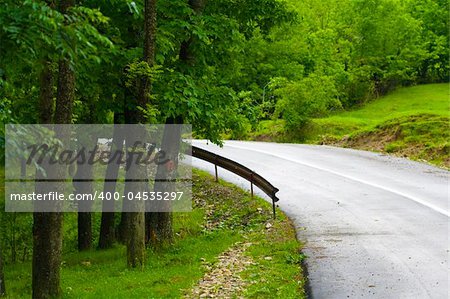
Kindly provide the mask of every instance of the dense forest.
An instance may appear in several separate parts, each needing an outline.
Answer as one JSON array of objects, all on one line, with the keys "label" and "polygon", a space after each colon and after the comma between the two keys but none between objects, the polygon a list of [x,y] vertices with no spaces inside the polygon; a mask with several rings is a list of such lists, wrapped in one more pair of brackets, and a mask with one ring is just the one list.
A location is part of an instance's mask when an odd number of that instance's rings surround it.
[{"label": "dense forest", "polygon": [[[443,0],[211,0],[20,0],[1,0],[0,15],[0,141],[2,161],[5,143],[4,124],[11,123],[96,124],[177,123],[192,124],[194,136],[220,144],[224,138],[242,139],[263,120],[283,119],[283,131],[301,134],[311,118],[329,115],[337,111],[351,109],[403,86],[448,82],[450,74],[449,47],[449,0]],[[72,235],[78,221],[71,218],[63,227],[63,214],[57,213],[14,214],[2,212],[0,249],[0,297],[4,290],[2,270],[2,263],[33,262],[33,297],[48,298],[61,295],[59,273],[62,253],[99,247],[103,249],[112,247],[115,240],[109,233],[120,220],[119,215],[106,215],[99,221],[91,223],[90,214],[81,215],[86,225],[84,243]],[[128,264],[131,268],[144,265],[144,232],[129,225],[131,232],[140,232],[143,237],[138,240],[119,240],[127,244],[129,253]],[[172,223],[166,214],[161,214],[153,227],[158,237],[150,246],[157,248],[172,238]],[[144,223],[144,215],[129,214],[129,223]],[[40,254],[54,252],[47,260]],[[72,241],[62,244],[63,235]],[[146,228],[152,229],[152,224],[146,224]]]},{"label": "dense forest", "polygon": [[1,11],[2,29],[0,37],[2,41],[0,64],[1,92],[1,117],[3,122],[36,123],[40,92],[39,84],[48,69],[48,78],[57,71],[56,61],[63,55],[67,56],[76,75],[72,123],[113,123],[113,114],[133,109],[136,104],[127,99],[137,96],[137,77],[152,77],[152,100],[144,108],[147,121],[163,123],[169,116],[182,115],[186,123],[192,123],[197,136],[219,141],[221,133],[229,131],[233,137],[238,137],[260,120],[275,117],[285,118],[287,130],[299,130],[309,117],[326,114],[337,109],[346,109],[388,92],[398,86],[435,82],[449,82],[449,58],[448,47],[449,35],[448,0],[320,1],[315,0],[295,1],[241,1],[159,1],[157,7],[156,51],[154,64],[147,65],[142,60],[144,7],[142,1],[80,1],[66,14],[57,10],[55,1],[5,1]]}]

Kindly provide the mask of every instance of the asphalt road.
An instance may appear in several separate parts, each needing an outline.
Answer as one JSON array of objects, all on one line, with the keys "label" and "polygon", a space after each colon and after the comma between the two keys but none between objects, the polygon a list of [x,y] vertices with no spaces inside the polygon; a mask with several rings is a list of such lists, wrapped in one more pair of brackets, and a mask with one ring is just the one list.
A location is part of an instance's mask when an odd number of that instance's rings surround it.
[{"label": "asphalt road", "polygon": [[[308,257],[306,262],[308,270],[312,298],[450,298],[449,241],[449,186],[450,172],[419,163],[374,153],[323,146],[227,141],[222,149],[202,141],[194,141],[193,144],[232,159],[245,165],[263,176],[278,188],[279,206],[294,222],[299,239],[306,241],[304,252]],[[249,183],[220,168],[218,176],[248,189]],[[193,165],[213,172],[214,166],[194,158]]]}]

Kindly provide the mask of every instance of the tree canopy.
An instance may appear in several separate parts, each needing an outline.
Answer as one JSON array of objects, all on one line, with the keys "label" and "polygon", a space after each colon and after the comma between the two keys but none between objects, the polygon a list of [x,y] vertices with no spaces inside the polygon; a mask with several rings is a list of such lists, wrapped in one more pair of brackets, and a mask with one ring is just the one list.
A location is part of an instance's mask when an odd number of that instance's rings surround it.
[{"label": "tree canopy", "polygon": [[[309,117],[339,109],[348,108],[388,92],[398,86],[429,82],[447,82],[449,77],[448,30],[448,1],[440,0],[322,1],[318,0],[292,1],[264,0],[208,1],[200,14],[189,8],[189,1],[158,1],[158,17],[155,64],[151,68],[141,61],[143,42],[143,1],[78,1],[78,5],[70,9],[70,15],[59,12],[54,1],[16,1],[4,0],[0,15],[2,22],[0,33],[2,44],[0,51],[1,114],[5,121],[35,122],[38,91],[38,79],[44,60],[55,61],[60,55],[68,55],[77,76],[77,90],[73,116],[74,122],[86,122],[86,111],[95,111],[92,122],[112,122],[112,113],[135,108],[133,102],[125,101],[126,97],[137,95],[136,80],[146,75],[154,81],[151,105],[142,108],[149,122],[163,122],[168,116],[183,115],[185,122],[192,123],[198,136],[220,142],[222,132],[228,132],[237,137],[260,119],[283,116],[291,128],[302,126]],[[188,40],[192,42],[188,61],[180,59],[180,46]]]}]

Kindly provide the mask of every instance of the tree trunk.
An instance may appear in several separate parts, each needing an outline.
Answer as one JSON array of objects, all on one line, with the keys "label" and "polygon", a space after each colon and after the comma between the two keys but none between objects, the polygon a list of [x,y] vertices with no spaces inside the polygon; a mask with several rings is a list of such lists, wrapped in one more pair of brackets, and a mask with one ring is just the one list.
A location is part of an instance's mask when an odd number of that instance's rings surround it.
[{"label": "tree trunk", "polygon": [[[60,254],[62,246],[62,231],[61,227],[62,221],[62,217],[57,213],[49,213],[35,212],[33,215],[33,255],[32,278],[33,298],[45,298],[58,297],[60,294],[59,274],[60,262]],[[51,77],[53,77],[51,73],[40,76],[48,78],[50,80],[42,80],[40,103],[50,105],[53,99],[53,89]],[[53,115],[46,114],[45,110],[51,111],[50,107],[40,105],[40,123],[51,123]],[[36,194],[44,193],[51,188],[45,183],[36,182]],[[36,171],[36,179],[45,178],[40,171]],[[40,166],[49,171],[49,168],[44,164]],[[43,100],[42,97],[49,97]],[[44,68],[44,72],[48,72]]]},{"label": "tree trunk", "polygon": [[[54,211],[45,213],[41,212],[34,213],[33,234],[33,259],[32,280],[33,298],[56,298],[61,297],[60,278],[60,272],[63,230],[62,232],[63,219],[63,215],[59,210],[57,205],[53,203]],[[54,123],[67,124],[71,123],[72,111],[72,105],[74,97],[74,89],[75,81],[74,74],[67,59],[62,58],[59,63],[59,75],[56,108],[54,119]],[[51,191],[64,192],[64,186],[60,183],[55,183],[51,185],[48,183],[45,188],[52,189]],[[73,0],[61,0],[60,5],[61,12],[65,13],[69,7],[73,5]],[[68,141],[67,135],[63,132],[57,132],[56,137],[59,137],[63,143]],[[60,166],[55,168],[55,172],[63,177],[66,170],[64,166]],[[49,86],[45,84],[41,87],[43,90],[50,90]],[[50,99],[41,99],[42,102],[51,103]],[[49,96],[52,92],[44,92],[40,93]],[[40,107],[41,111],[50,107]]]},{"label": "tree trunk", "polygon": [[[92,214],[91,209],[93,202],[91,201],[80,201],[78,204],[78,244],[78,250],[81,251],[92,249]],[[93,181],[85,181],[93,178],[93,164],[86,162],[84,163],[79,163],[74,177],[73,184],[76,194],[93,194]],[[85,137],[78,141],[81,150],[89,151],[93,151],[97,143],[97,137],[95,136],[89,135],[88,132],[84,132],[81,137]],[[83,158],[80,156],[81,162]],[[88,134],[88,135],[84,136],[84,134]]]},{"label": "tree trunk", "polygon": [[[189,65],[193,65],[195,62],[195,57],[192,51],[192,46],[191,46],[194,41],[193,37],[191,35],[189,38],[181,43],[179,56],[181,61],[186,64]],[[207,0],[189,0],[189,4],[190,8],[194,11],[195,14],[201,14],[206,4]]]},{"label": "tree trunk", "polygon": [[78,223],[78,250],[81,251],[90,250],[92,247],[92,212],[78,212],[77,225]]},{"label": "tree trunk", "polygon": [[34,214],[33,245],[33,293],[33,298],[57,298],[61,296],[60,281],[61,249],[62,251],[62,223],[63,219],[62,214],[58,212],[50,213],[39,212]]},{"label": "tree trunk", "polygon": [[[156,0],[146,0],[145,30],[146,34],[145,33],[144,54],[144,59],[150,66],[154,66],[154,60],[156,48]],[[151,213],[146,212],[144,216],[145,243],[149,242],[150,227],[157,225],[152,223]],[[140,94],[140,101],[145,102],[146,98],[146,94],[151,93],[151,84],[145,81],[142,90],[143,94]]]},{"label": "tree trunk", "polygon": [[145,256],[144,221],[144,212],[128,212],[128,231],[133,232],[127,239],[127,263],[128,267],[132,268],[143,267],[145,262]]},{"label": "tree trunk", "polygon": [[[172,125],[175,123],[181,124],[183,119],[179,118],[176,120],[170,119],[165,123],[167,124],[164,131],[161,149],[166,155],[173,167],[168,167],[168,163],[159,164],[157,168],[156,178],[154,188],[154,192],[171,192],[175,191],[175,181],[177,173],[178,160],[181,142],[181,125]],[[147,236],[151,246],[157,250],[167,244],[170,244],[173,240],[173,235],[172,222],[173,218],[171,210],[171,201],[160,201],[162,202],[157,202],[159,211],[151,214],[150,213],[146,214],[149,219],[147,228],[149,231]]]},{"label": "tree trunk", "polygon": [[[36,212],[33,215],[33,247],[32,270],[32,278],[33,298],[48,298],[60,296],[59,272],[60,264],[60,259],[59,255],[62,247],[61,227],[62,219],[59,214]],[[41,84],[39,114],[41,123],[47,124],[52,123],[53,115],[48,112],[53,110],[53,75],[49,68],[50,63],[46,61],[41,76]],[[36,182],[36,193],[45,193],[49,187],[46,183]],[[40,171],[36,171],[36,179],[45,178]],[[44,164],[40,166],[48,170],[50,169]]]},{"label": "tree trunk", "polygon": [[[171,160],[174,161],[175,168],[172,172],[168,172],[164,164],[158,166],[156,178],[163,181],[155,182],[154,191],[172,192],[174,187],[173,183],[163,182],[173,177],[176,172],[178,164],[178,157],[181,139],[181,133],[180,128],[174,128],[169,125],[164,132],[162,149],[169,155]],[[146,212],[146,240],[150,243],[153,248],[160,248],[163,244],[171,242],[173,237],[172,224],[172,212],[158,212],[154,213]],[[191,66],[195,64],[195,57],[192,51],[192,43],[195,41],[191,35],[189,38],[181,43],[179,56],[182,63],[186,65]],[[207,0],[189,0],[189,5],[196,15],[201,14],[206,4]],[[183,124],[182,117],[177,117],[176,120],[172,119],[167,119],[166,124]],[[170,211],[170,206],[159,207],[160,210]],[[169,205],[171,203],[168,202],[163,204]]]},{"label": "tree trunk", "polygon": [[[129,267],[134,267],[143,266],[145,254],[145,220],[144,211],[145,209],[144,202],[134,200],[129,203],[133,211],[124,215],[122,219],[127,230],[127,258]],[[130,193],[135,193],[148,190],[148,182],[136,181],[131,181],[134,179],[148,178],[146,166],[135,163],[132,153],[135,141],[146,142],[144,130],[141,132],[134,132],[133,136],[128,135],[126,139],[127,151],[127,163],[130,163],[127,171],[125,189],[125,196]],[[154,65],[155,50],[156,44],[156,0],[145,0],[144,21],[144,52],[143,54],[144,60],[150,67]],[[147,77],[140,79],[137,106],[146,109],[149,99],[149,95],[151,91],[151,83]],[[136,109],[134,112],[133,122],[142,123],[146,121],[144,113]]]},{"label": "tree trunk", "polygon": [[[145,234],[146,242],[151,244],[152,247],[159,248],[163,246],[163,244],[171,242],[173,237],[172,226],[172,212],[147,212],[145,215]],[[153,6],[155,1],[150,1],[146,0],[146,4],[149,8],[146,14],[146,31],[144,53],[144,58],[149,65],[153,65],[154,61],[155,51],[156,23],[156,8]],[[155,182],[154,190],[163,191],[167,184],[161,184]],[[166,178],[166,174],[162,172],[164,167],[158,167],[156,178],[161,177]],[[155,210],[169,210],[169,208],[167,207],[158,206]],[[161,203],[154,203],[157,205],[161,205]],[[164,134],[166,134],[165,130]]]},{"label": "tree trunk", "polygon": [[57,98],[55,114],[54,119],[54,123],[59,124],[70,124],[72,119],[72,110],[73,102],[75,95],[75,77],[74,72],[71,68],[69,60],[62,58],[59,63],[59,75],[57,93]]},{"label": "tree trunk", "polygon": [[[114,116],[114,122],[115,124],[110,152],[112,157],[116,157],[117,160],[108,162],[106,172],[103,192],[105,194],[109,193],[113,194],[116,190],[116,181],[120,167],[120,161],[122,161],[123,153],[124,134],[122,126],[117,123],[119,123],[117,113]],[[103,249],[111,248],[115,242],[114,211],[114,199],[109,201],[103,201],[102,206],[102,215],[98,248]]]},{"label": "tree trunk", "polygon": [[0,297],[6,296],[6,290],[4,278],[3,269],[3,260],[1,246],[0,247]]},{"label": "tree trunk", "polygon": [[[147,176],[147,165],[139,163],[138,159],[140,151],[145,150],[145,146],[136,146],[136,142],[143,142],[145,139],[145,128],[138,128],[131,134],[127,134],[126,138],[127,156],[127,164],[126,181],[124,191],[126,205],[124,205],[126,218],[126,230],[128,233],[126,237],[127,253],[127,263],[128,267],[143,267],[145,260],[145,227],[144,220],[145,202],[140,200],[135,199],[145,190],[148,183]],[[132,193],[134,200],[129,200]]]},{"label": "tree trunk", "polygon": [[[145,0],[144,25],[144,40],[143,59],[150,67],[154,66],[155,55],[156,51],[156,28],[157,24],[156,7],[156,0]],[[147,77],[144,77],[141,81],[141,85],[139,89],[138,100],[138,105],[145,109],[149,102],[149,98],[151,91],[151,83]],[[138,122],[144,123],[145,121],[143,113],[139,113]]]}]

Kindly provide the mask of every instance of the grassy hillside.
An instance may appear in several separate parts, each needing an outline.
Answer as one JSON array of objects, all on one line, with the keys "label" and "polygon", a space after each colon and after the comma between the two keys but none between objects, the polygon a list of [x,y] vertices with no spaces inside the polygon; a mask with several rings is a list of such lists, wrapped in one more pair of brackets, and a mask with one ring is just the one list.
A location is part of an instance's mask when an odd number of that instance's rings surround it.
[{"label": "grassy hillside", "polygon": [[307,140],[312,143],[328,144],[389,153],[417,160],[429,162],[444,167],[450,167],[450,153],[449,84],[431,84],[399,89],[391,94],[374,101],[359,109],[324,118],[314,119],[313,134],[309,135]]},{"label": "grassy hillside", "polygon": [[325,144],[391,153],[400,156],[422,161],[426,161],[444,167],[450,167],[450,118],[449,84],[428,84],[399,89],[388,95],[372,101],[363,106],[351,111],[339,112],[328,117],[313,119],[310,125],[301,132],[282,132],[282,121],[267,121],[260,124],[258,131],[250,137],[256,140],[268,140],[286,142],[302,142],[318,144]]},{"label": "grassy hillside", "polygon": [[315,119],[314,122],[317,126],[315,135],[311,136],[313,141],[320,137],[320,135],[329,134],[335,137],[343,137],[356,131],[370,127],[374,127],[392,119],[403,118],[414,115],[420,115],[429,114],[447,117],[449,116],[449,88],[448,84],[429,84],[399,89],[388,95],[379,99],[375,100],[360,108],[352,111],[344,112],[325,118]]}]

